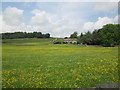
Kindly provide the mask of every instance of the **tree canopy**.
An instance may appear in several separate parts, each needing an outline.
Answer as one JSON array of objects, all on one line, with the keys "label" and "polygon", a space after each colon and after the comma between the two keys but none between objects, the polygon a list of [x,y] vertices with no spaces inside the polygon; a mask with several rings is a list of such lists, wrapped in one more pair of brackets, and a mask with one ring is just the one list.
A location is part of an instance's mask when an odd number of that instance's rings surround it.
[{"label": "tree canopy", "polygon": [[69,38],[77,38],[78,33],[76,32],[75,32],[69,36],[71,37]]},{"label": "tree canopy", "polygon": [[80,36],[78,36],[78,43],[81,43],[91,45],[98,45],[107,46],[111,46],[120,45],[120,38],[119,40],[120,36],[120,24],[106,24],[108,25],[104,25],[101,29],[95,30],[91,33],[90,31],[89,33],[89,31],[84,34],[82,32]]},{"label": "tree canopy", "polygon": [[10,39],[23,38],[49,38],[50,36],[50,34],[49,33],[43,34],[40,32],[34,32],[30,33],[24,32],[16,32],[12,33],[2,33],[2,39]]}]

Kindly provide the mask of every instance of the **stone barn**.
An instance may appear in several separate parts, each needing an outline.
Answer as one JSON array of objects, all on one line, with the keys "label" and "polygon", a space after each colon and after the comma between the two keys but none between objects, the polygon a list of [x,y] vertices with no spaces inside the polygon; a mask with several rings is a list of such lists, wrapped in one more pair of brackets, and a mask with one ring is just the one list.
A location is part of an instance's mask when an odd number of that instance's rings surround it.
[{"label": "stone barn", "polygon": [[68,39],[64,39],[64,43],[72,44],[77,43],[77,39],[75,38],[66,38]]}]

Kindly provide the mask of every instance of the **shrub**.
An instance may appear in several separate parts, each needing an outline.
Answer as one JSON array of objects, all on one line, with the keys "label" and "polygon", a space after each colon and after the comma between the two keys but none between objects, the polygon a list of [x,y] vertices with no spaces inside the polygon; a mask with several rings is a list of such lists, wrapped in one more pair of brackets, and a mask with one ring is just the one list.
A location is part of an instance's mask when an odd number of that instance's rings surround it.
[{"label": "shrub", "polygon": [[61,42],[54,42],[54,44],[61,44]]},{"label": "shrub", "polygon": [[63,42],[63,44],[69,44],[67,42]]}]

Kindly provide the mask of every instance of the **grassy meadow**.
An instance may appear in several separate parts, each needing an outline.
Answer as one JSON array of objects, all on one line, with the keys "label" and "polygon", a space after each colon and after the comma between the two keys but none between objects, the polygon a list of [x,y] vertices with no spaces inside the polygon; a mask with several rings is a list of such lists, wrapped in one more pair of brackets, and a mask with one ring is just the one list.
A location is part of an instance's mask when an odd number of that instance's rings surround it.
[{"label": "grassy meadow", "polygon": [[[118,67],[117,69],[118,61],[118,47],[95,47],[89,46],[89,47],[77,45],[68,45],[62,44],[56,45],[51,42],[54,39],[50,38],[48,39],[9,39],[3,40],[2,49],[2,84],[3,88],[87,88],[94,87],[98,84],[105,83],[109,81],[113,81],[117,83],[118,81]],[[58,39],[61,40],[63,39]]]}]

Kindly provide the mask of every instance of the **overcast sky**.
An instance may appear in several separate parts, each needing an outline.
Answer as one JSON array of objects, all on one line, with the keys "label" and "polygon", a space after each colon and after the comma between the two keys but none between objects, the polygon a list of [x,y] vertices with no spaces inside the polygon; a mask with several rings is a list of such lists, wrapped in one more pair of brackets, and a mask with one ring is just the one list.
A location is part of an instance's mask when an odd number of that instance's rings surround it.
[{"label": "overcast sky", "polygon": [[2,7],[0,10],[0,21],[3,21],[1,22],[0,23],[0,33],[3,32],[14,32],[21,31],[32,32],[36,31],[44,33],[49,33],[52,35],[50,36],[59,37],[63,37],[68,36],[75,31],[77,31],[80,35],[81,31],[83,33],[88,31],[92,31],[91,32],[95,29],[103,28],[102,27],[103,25],[111,23],[111,24],[119,22],[118,21],[118,3],[116,2],[8,2],[4,2],[3,4],[2,2]]}]

